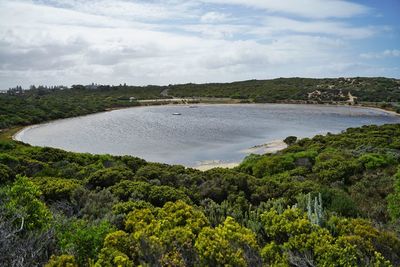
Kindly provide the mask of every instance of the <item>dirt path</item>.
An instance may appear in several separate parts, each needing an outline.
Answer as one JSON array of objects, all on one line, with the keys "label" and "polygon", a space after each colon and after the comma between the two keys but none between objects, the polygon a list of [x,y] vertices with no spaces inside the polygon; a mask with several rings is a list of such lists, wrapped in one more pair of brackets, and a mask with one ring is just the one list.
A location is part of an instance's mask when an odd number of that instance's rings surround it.
[{"label": "dirt path", "polygon": [[160,95],[164,97],[169,97],[169,89],[167,89],[169,88],[165,89],[162,91],[161,91]]}]

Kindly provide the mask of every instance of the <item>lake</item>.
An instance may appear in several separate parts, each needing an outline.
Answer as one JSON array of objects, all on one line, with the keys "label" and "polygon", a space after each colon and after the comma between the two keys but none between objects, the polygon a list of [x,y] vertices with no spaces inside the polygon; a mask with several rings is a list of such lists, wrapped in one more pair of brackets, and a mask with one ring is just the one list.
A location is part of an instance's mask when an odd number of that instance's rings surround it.
[{"label": "lake", "polygon": [[[241,161],[250,151],[248,149],[254,146],[280,140],[291,135],[299,137],[311,137],[317,134],[338,133],[350,127],[375,124],[400,123],[400,117],[380,110],[374,109],[343,106],[303,105],[277,104],[258,104],[210,105],[200,104],[195,106],[175,105],[139,107],[117,110],[79,117],[55,121],[26,128],[15,136],[16,139],[33,145],[61,148],[69,151],[119,155],[132,155],[151,161],[172,164],[180,164],[192,167],[212,162],[219,162],[228,163]],[[173,115],[175,112],[182,115]]]}]

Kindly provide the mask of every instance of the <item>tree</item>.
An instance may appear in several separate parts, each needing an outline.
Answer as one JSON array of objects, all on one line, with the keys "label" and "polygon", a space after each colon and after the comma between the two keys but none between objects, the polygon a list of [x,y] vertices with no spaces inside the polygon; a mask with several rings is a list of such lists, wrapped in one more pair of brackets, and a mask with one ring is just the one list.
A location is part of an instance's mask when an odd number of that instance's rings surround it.
[{"label": "tree", "polygon": [[[337,217],[333,217],[326,223],[328,228],[323,228],[316,224],[312,224],[305,213],[296,208],[290,208],[285,210],[280,214],[274,209],[264,213],[261,217],[267,238],[267,244],[262,251],[262,255],[265,262],[269,264],[304,266],[356,266],[360,265],[364,266],[374,263],[380,262],[381,266],[390,266],[390,262],[386,260],[378,249],[384,248],[382,240],[378,242],[379,231],[375,229],[364,220],[356,219],[349,220]],[[388,242],[397,242],[393,240]]]},{"label": "tree", "polygon": [[80,266],[88,265],[91,260],[95,261],[104,241],[105,236],[109,233],[115,230],[110,223],[104,220],[97,222],[89,222],[85,220],[72,218],[70,219],[59,217],[57,222],[56,229],[57,242],[59,246],[61,253],[71,255],[74,257],[74,261]]},{"label": "tree", "polygon": [[255,234],[248,229],[241,226],[231,217],[227,217],[223,224],[216,227],[217,228],[206,227],[201,231],[196,241],[195,246],[199,256],[200,266],[261,266],[261,260]]},{"label": "tree", "polygon": [[86,186],[91,189],[98,187],[105,188],[105,187],[109,187],[116,184],[117,183],[122,180],[127,180],[133,178],[133,174],[130,170],[124,169],[105,168],[107,169],[102,169],[89,176],[87,181]]},{"label": "tree", "polygon": [[48,228],[53,216],[44,203],[40,199],[41,193],[39,189],[29,178],[22,176],[17,176],[16,181],[10,186],[6,187],[2,194],[6,200],[4,204],[7,213],[11,216],[17,216],[22,229],[32,230],[35,229],[43,229]]},{"label": "tree", "polygon": [[81,183],[77,180],[71,179],[66,179],[51,177],[41,177],[32,181],[40,188],[40,189],[43,194],[44,198],[48,201],[66,200],[70,200],[72,194],[77,188],[81,187]]},{"label": "tree", "polygon": [[52,255],[49,261],[45,266],[46,267],[78,267],[78,265],[75,260],[74,256],[68,255],[64,255],[56,256]]},{"label": "tree", "polygon": [[48,253],[54,252],[54,232],[50,225],[52,219],[52,215],[45,205],[39,198],[41,194],[39,190],[28,178],[21,176],[17,176],[16,180],[13,184],[0,189],[0,266],[39,266],[44,264],[48,259]]},{"label": "tree", "polygon": [[12,170],[6,165],[0,163],[0,183],[5,183],[13,179],[14,175]]},{"label": "tree", "polygon": [[289,146],[290,146],[296,143],[297,139],[297,137],[295,136],[289,136],[284,139],[284,143],[285,143]]},{"label": "tree", "polygon": [[117,231],[109,234],[106,238],[98,260],[96,264],[99,266],[112,266],[117,261],[123,262],[122,266],[127,266],[144,264],[153,266],[161,263],[168,264],[175,264],[175,266],[192,266],[196,260],[196,254],[194,248],[194,244],[196,237],[204,226],[208,224],[207,220],[202,212],[181,201],[167,203],[161,208],[152,208],[136,209],[127,215],[125,222],[125,231]]}]

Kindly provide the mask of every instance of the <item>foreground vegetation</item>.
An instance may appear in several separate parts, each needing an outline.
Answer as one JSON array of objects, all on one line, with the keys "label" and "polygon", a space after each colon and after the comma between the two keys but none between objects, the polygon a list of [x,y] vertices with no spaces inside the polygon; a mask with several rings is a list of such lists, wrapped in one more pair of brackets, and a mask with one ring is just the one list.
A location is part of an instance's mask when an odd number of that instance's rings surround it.
[{"label": "foreground vegetation", "polygon": [[347,129],[345,133],[298,140],[290,137],[290,147],[276,154],[251,155],[236,169],[214,169],[204,172],[179,166],[152,163],[130,156],[93,155],[68,152],[56,149],[33,147],[4,139],[0,144],[0,266],[34,266],[46,264],[50,266],[154,266],[400,266],[400,124]]},{"label": "foreground vegetation", "polygon": [[[283,266],[400,266],[400,125],[370,126],[351,129],[338,135],[317,136],[311,139],[287,138],[288,148],[276,154],[250,155],[235,169],[214,169],[204,172],[177,166],[149,162],[129,156],[92,155],[68,152],[56,149],[34,147],[10,140],[10,136],[22,126],[50,120],[88,114],[113,108],[141,105],[137,100],[177,97],[211,97],[230,98],[245,102],[348,103],[363,102],[380,102],[377,106],[397,110],[400,99],[400,81],[393,79],[382,78],[312,79],[293,78],[261,81],[249,81],[225,84],[181,85],[137,87],[124,85],[87,87],[76,85],[69,89],[40,87],[25,91],[18,88],[0,96],[0,129],[13,128],[0,132],[0,266]],[[349,95],[356,97],[350,102]]]},{"label": "foreground vegetation", "polygon": [[180,97],[195,97],[202,101],[207,101],[203,97],[222,98],[229,98],[245,102],[271,103],[280,102],[311,103],[345,103],[349,104],[360,103],[384,108],[400,112],[400,80],[385,78],[348,78],[326,79],[290,78],[281,78],[270,80],[257,80],[229,83],[197,84],[189,84],[162,86],[147,86],[143,87],[122,85],[116,86],[89,86],[75,85],[71,88],[59,87],[52,88],[42,87],[35,87],[31,90],[23,90],[19,87],[0,95],[0,129],[10,128],[19,125],[28,125],[56,119],[78,116],[106,110],[110,108],[136,106],[141,104],[135,100]]}]

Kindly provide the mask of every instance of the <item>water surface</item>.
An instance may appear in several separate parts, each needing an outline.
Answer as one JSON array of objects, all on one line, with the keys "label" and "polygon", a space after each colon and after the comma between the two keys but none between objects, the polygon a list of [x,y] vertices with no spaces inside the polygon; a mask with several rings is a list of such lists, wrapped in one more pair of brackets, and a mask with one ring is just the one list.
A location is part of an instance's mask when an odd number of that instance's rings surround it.
[{"label": "water surface", "polygon": [[[61,148],[69,151],[119,155],[132,155],[151,161],[190,166],[196,166],[208,161],[237,162],[242,160],[247,155],[243,150],[253,146],[283,139],[291,134],[300,137],[310,137],[318,134],[337,133],[350,127],[374,124],[379,125],[389,123],[400,123],[400,117],[380,110],[339,106],[294,105],[282,104],[251,104],[219,105],[196,105],[196,109],[188,106],[160,106],[140,107],[118,110],[51,122],[28,128],[18,134],[17,139],[33,145]],[[172,113],[181,113],[180,117]]]}]

